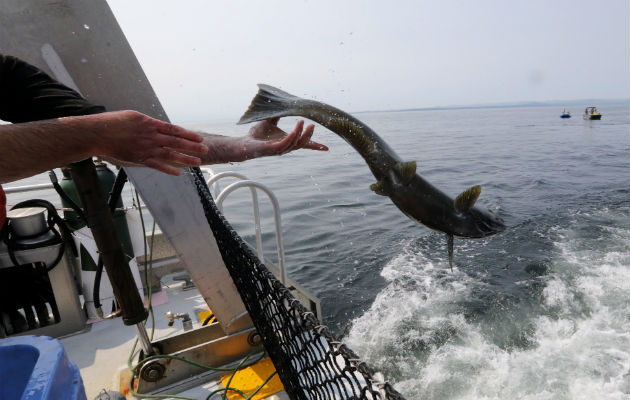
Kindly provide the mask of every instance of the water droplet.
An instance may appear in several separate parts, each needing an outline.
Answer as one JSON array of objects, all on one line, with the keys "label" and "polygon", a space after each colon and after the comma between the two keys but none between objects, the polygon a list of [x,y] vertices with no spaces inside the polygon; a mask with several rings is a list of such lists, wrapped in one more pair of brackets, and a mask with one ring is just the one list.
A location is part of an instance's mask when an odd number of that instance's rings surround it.
[{"label": "water droplet", "polygon": [[84,24],[83,27],[87,30],[91,29],[90,28],[90,26],[86,24]]},{"label": "water droplet", "polygon": [[86,63],[89,61],[85,58],[81,58],[80,62],[82,63]]}]

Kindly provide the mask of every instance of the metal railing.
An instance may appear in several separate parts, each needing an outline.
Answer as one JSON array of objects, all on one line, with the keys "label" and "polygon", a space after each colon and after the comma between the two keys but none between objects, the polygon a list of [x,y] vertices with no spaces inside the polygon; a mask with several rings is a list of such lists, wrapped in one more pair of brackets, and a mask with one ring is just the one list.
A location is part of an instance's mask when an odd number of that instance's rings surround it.
[{"label": "metal railing", "polygon": [[[280,273],[280,281],[285,285],[287,279],[285,265],[285,261],[280,212],[279,203],[274,193],[266,186],[260,183],[250,180],[244,175],[234,172],[227,172],[215,173],[209,168],[201,168],[202,171],[209,174],[210,178],[206,181],[208,185],[214,192],[216,206],[221,212],[223,203],[229,194],[240,188],[246,187],[250,189],[253,205],[254,221],[256,240],[257,254],[260,260],[264,263],[264,256],[262,248],[262,238],[257,190],[263,191],[269,198],[273,207],[278,261],[278,266]],[[231,184],[221,191],[218,185],[218,181],[227,177],[239,179],[239,181]]]},{"label": "metal railing", "polygon": [[20,186],[8,187],[3,189],[6,194],[19,193],[42,190],[53,189],[53,183],[47,183],[45,184],[39,184]]}]

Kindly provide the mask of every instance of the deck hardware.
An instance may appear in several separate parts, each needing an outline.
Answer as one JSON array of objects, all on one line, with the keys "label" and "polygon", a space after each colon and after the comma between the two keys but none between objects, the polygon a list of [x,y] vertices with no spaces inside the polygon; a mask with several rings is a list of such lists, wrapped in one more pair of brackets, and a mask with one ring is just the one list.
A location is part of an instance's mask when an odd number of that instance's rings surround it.
[{"label": "deck hardware", "polygon": [[168,324],[169,328],[173,326],[176,319],[181,319],[183,325],[184,331],[187,331],[192,330],[192,321],[188,313],[180,313],[174,314],[170,311],[168,311],[165,315],[169,320]]},{"label": "deck hardware", "polygon": [[182,290],[185,291],[195,288],[195,286],[192,280],[192,279],[188,273],[184,273],[184,274],[177,275],[173,277],[174,282],[175,281],[183,281],[185,282],[183,287]]},{"label": "deck hardware", "polygon": [[250,346],[255,347],[260,345],[262,340],[260,335],[259,335],[257,331],[252,331],[248,336],[247,341]]},{"label": "deck hardware", "polygon": [[141,374],[142,379],[148,382],[156,382],[160,380],[164,375],[166,368],[161,363],[157,361],[152,361],[144,365],[141,369],[140,376]]}]

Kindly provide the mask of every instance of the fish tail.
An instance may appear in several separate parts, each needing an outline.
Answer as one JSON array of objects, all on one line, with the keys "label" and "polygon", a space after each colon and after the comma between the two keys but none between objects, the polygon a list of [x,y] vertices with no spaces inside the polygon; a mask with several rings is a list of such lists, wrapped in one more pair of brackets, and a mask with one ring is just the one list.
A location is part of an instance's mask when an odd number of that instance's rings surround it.
[{"label": "fish tail", "polygon": [[259,90],[247,110],[236,124],[244,124],[267,119],[296,115],[296,110],[304,100],[298,97],[271,86],[263,84],[258,84]]}]

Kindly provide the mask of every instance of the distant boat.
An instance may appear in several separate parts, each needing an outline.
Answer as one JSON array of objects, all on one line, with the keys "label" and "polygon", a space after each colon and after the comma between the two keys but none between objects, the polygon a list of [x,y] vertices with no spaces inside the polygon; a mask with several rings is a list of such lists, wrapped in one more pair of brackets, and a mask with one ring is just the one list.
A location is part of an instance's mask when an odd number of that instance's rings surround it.
[{"label": "distant boat", "polygon": [[565,109],[563,109],[563,111],[560,117],[563,118],[571,118],[571,113]]},{"label": "distant boat", "polygon": [[587,107],[582,117],[586,120],[600,120],[602,116],[598,111],[596,107],[592,106],[593,107]]}]

